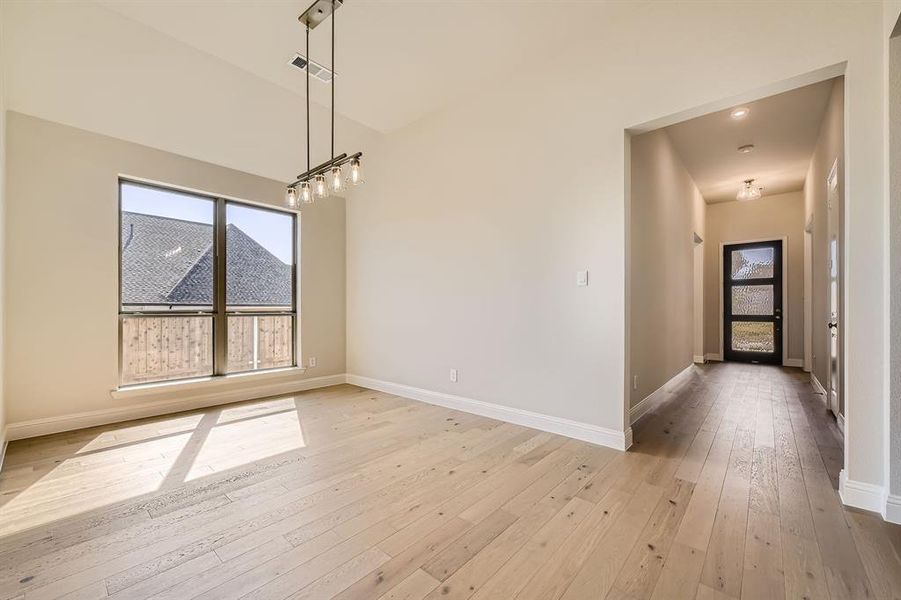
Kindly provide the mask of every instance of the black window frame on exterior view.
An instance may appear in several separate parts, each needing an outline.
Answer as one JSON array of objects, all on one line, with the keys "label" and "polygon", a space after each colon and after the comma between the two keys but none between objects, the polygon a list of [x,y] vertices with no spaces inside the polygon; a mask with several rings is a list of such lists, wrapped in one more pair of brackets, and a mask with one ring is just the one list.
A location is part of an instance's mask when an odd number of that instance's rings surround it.
[{"label": "black window frame on exterior view", "polygon": [[[220,377],[242,373],[257,373],[298,366],[299,343],[297,306],[298,216],[295,212],[266,205],[239,201],[218,196],[119,177],[118,187],[118,386],[122,388],[159,383],[168,383]],[[169,303],[149,304],[123,303],[123,189],[127,186],[138,187],[213,203],[212,226],[212,301],[209,305]],[[290,304],[227,306],[228,206],[269,212],[289,217],[291,221]],[[212,354],[209,372],[170,377],[164,376],[154,379],[138,379],[123,381],[126,348],[124,333],[129,319],[192,318],[196,321],[210,319]],[[247,369],[235,364],[229,369],[229,319],[253,318],[253,328],[257,327],[258,320],[268,318],[271,322],[290,318],[290,332],[289,336],[290,360],[274,366],[258,368],[256,345],[253,354],[255,363]],[[254,345],[258,338],[254,335]]]}]

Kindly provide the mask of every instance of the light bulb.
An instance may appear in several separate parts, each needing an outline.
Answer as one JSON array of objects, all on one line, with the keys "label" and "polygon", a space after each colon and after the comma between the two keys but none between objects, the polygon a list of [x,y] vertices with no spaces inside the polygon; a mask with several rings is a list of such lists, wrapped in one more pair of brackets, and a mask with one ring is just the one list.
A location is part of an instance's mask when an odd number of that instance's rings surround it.
[{"label": "light bulb", "polygon": [[332,193],[338,193],[344,189],[344,181],[342,176],[342,172],[340,166],[334,166],[330,171],[329,179],[329,183]]},{"label": "light bulb", "polygon": [[312,204],[314,201],[311,185],[308,181],[305,181],[300,184],[300,193],[301,201],[305,204]]},{"label": "light bulb", "polygon": [[297,204],[297,192],[296,188],[292,187],[288,187],[286,191],[286,201],[287,205],[291,208],[295,208]]},{"label": "light bulb", "polygon": [[361,162],[359,158],[355,158],[350,161],[350,168],[347,180],[350,184],[355,185],[362,183],[362,171]]},{"label": "light bulb", "polygon": [[315,175],[314,182],[314,189],[316,197],[321,198],[326,198],[328,195],[328,187],[326,179],[323,174]]}]

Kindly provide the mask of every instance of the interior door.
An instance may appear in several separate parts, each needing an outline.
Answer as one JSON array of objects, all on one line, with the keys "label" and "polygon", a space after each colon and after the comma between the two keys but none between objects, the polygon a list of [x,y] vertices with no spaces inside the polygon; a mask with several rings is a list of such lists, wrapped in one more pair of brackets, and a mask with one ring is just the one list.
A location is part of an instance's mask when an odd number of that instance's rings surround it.
[{"label": "interior door", "polygon": [[771,241],[725,245],[723,259],[723,316],[724,360],[757,363],[782,364],[783,309],[782,304],[782,241]]},{"label": "interior door", "polygon": [[827,195],[828,267],[827,280],[829,284],[829,323],[829,357],[827,363],[827,398],[829,407],[836,416],[841,412],[841,378],[840,313],[841,292],[840,279],[841,251],[839,231],[840,209],[838,194],[837,160],[833,165],[827,180]]}]

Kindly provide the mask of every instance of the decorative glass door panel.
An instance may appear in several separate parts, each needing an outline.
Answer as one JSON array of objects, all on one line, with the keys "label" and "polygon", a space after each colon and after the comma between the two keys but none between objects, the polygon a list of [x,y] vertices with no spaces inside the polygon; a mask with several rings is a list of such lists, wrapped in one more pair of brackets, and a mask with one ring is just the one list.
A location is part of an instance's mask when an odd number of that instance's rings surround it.
[{"label": "decorative glass door panel", "polygon": [[724,360],[776,364],[782,364],[782,241],[770,241],[728,245],[724,245],[723,268]]}]

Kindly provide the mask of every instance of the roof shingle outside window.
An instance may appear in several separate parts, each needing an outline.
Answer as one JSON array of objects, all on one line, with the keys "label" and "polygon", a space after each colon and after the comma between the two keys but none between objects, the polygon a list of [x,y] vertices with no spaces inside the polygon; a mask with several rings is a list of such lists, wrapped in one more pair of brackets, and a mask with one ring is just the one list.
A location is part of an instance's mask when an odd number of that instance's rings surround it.
[{"label": "roof shingle outside window", "polygon": [[[213,226],[207,224],[138,213],[122,212],[122,305],[213,305]],[[229,223],[226,232],[226,297],[228,306],[269,306],[290,307],[292,303],[292,267],[280,260],[236,226]]]}]

